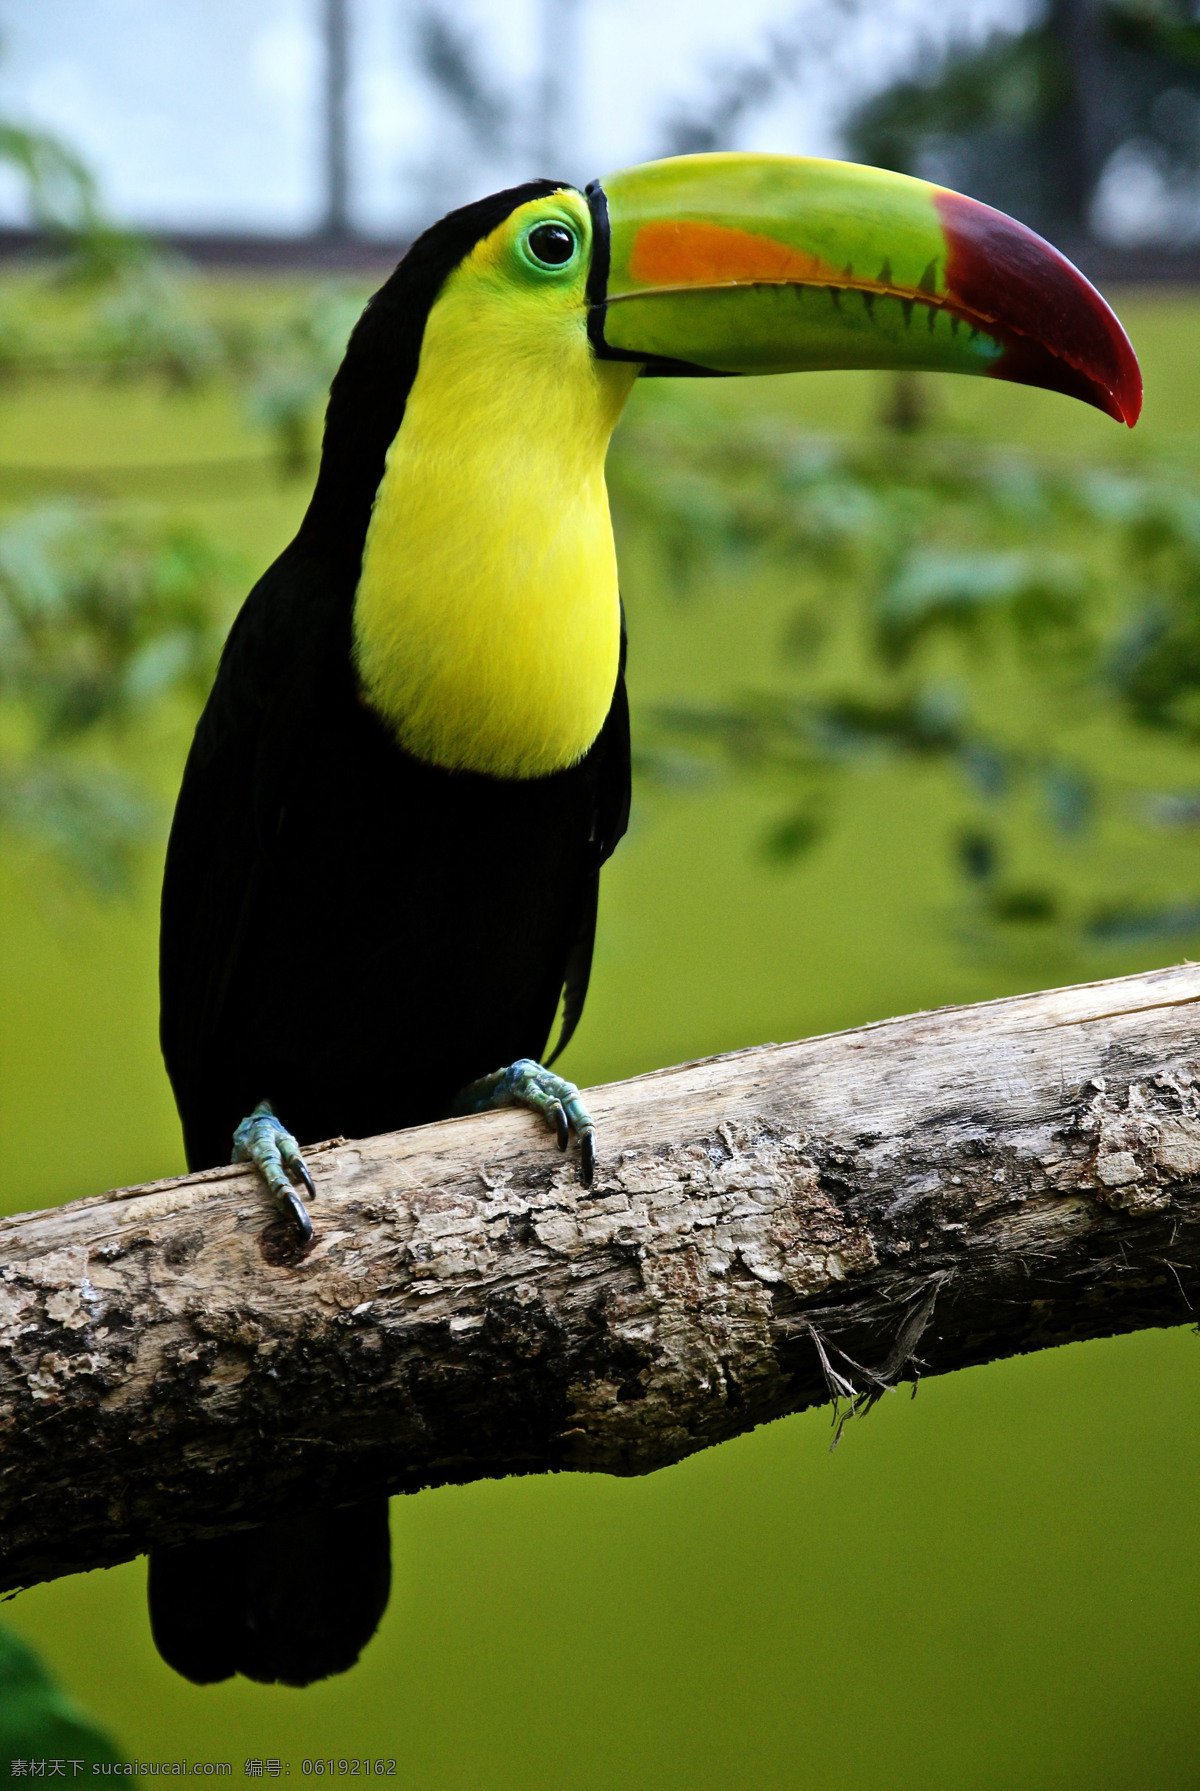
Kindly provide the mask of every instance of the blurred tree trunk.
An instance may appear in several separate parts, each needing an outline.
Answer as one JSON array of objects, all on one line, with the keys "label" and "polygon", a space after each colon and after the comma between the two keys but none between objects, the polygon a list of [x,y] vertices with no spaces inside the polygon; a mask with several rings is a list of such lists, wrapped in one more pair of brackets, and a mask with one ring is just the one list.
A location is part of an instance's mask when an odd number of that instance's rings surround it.
[{"label": "blurred tree trunk", "polygon": [[880,421],[884,428],[898,435],[915,435],[927,428],[931,419],[930,385],[927,379],[912,371],[903,369],[887,377],[880,409]]},{"label": "blurred tree trunk", "polygon": [[248,1172],[225,1168],[0,1222],[0,1444],[0,1588],[116,1562],[159,1544],[383,1492],[552,1468],[642,1473],[832,1395],[862,1406],[902,1381],[1072,1340],[1186,1321],[1200,1297],[1200,967],[1191,967],[888,1022],[829,1037],[736,1053],[593,1091],[601,1160],[591,1192],[529,1113],[496,1113],[313,1150],[316,1236],[304,1250]]},{"label": "blurred tree trunk", "polygon": [[1091,203],[1113,143],[1111,116],[1112,104],[1102,21],[1097,0],[1051,0],[1047,24],[1058,45],[1066,89],[1065,99],[1047,127],[1047,152],[1058,165],[1065,227],[1083,234],[1088,233]]},{"label": "blurred tree trunk", "polygon": [[324,76],[324,218],[322,232],[330,240],[344,240],[351,234],[349,180],[348,103],[349,69],[349,39],[348,0],[323,0]]}]

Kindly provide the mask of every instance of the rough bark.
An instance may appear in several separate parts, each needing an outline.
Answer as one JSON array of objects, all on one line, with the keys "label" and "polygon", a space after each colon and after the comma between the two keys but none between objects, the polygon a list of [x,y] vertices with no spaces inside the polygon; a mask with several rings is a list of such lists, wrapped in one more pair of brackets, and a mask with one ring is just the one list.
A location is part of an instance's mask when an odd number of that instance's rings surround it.
[{"label": "rough bark", "polygon": [[492,1475],[569,1468],[638,1474],[830,1395],[872,1398],[898,1381],[1080,1338],[1186,1321],[1200,1298],[1200,968],[1187,966],[1144,976],[887,1022],[838,1035],[711,1059],[592,1091],[601,1159],[591,1194],[530,1114],[499,1113],[313,1150],[316,1238],[302,1255],[251,1173],[230,1169],[126,1190],[0,1223],[0,1588],[126,1559],[149,1546],[326,1503]]}]

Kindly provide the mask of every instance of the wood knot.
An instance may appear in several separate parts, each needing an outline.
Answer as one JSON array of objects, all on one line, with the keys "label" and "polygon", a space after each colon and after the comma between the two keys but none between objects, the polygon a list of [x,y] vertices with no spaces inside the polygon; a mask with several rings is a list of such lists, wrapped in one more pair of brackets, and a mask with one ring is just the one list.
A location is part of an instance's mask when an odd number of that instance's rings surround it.
[{"label": "wood knot", "polygon": [[259,1250],[264,1261],[274,1267],[295,1267],[311,1252],[317,1242],[317,1233],[306,1242],[301,1236],[293,1220],[280,1215],[272,1219],[264,1228],[259,1238]]}]

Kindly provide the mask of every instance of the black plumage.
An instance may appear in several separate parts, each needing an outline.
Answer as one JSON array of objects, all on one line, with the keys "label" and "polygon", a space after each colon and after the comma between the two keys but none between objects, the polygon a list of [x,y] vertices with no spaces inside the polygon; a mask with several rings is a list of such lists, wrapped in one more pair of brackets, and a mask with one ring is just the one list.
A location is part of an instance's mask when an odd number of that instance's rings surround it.
[{"label": "black plumage", "polygon": [[[580,764],[528,782],[434,769],[406,754],[358,694],[351,661],[351,614],[372,503],[416,370],[425,318],[448,272],[517,206],[557,188],[538,181],[453,213],[421,237],[360,318],[330,393],[319,479],[298,535],[250,594],[233,627],[187,763],[168,850],[162,907],[162,1042],[193,1170],[228,1161],[235,1127],[264,1097],[303,1145],[338,1133],[362,1137],[439,1117],[466,1084],[521,1057],[540,1058],[565,987],[564,1035],[579,1018],[590,970],[599,870],[626,828],[629,800],[629,737],[622,662],[606,724]],[[152,1555],[149,1595],[155,1639],[167,1661],[201,1683],[240,1671],[253,1678],[303,1684],[352,1664],[387,1602],[386,1500]],[[322,1621],[298,1625],[296,1583],[344,1583],[345,1595],[321,1594]]]}]

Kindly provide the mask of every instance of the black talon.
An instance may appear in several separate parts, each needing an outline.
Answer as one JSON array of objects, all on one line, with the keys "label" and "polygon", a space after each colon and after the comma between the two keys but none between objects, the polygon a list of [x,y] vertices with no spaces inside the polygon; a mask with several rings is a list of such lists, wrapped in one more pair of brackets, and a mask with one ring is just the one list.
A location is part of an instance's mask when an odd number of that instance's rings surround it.
[{"label": "black talon", "polygon": [[594,1134],[588,1130],[581,1139],[581,1182],[586,1187],[590,1187],[593,1182],[596,1160]]},{"label": "black talon", "polygon": [[552,1116],[555,1126],[558,1146],[561,1151],[567,1150],[569,1139],[569,1122],[565,1109],[560,1101],[552,1111]]},{"label": "black talon", "polygon": [[313,1229],[311,1221],[302,1201],[297,1194],[289,1191],[284,1198],[296,1222],[304,1243],[311,1241],[313,1234]]},{"label": "black talon", "polygon": [[316,1200],[315,1187],[306,1163],[301,1159],[294,1164],[295,1170],[303,1182],[310,1199]]}]

